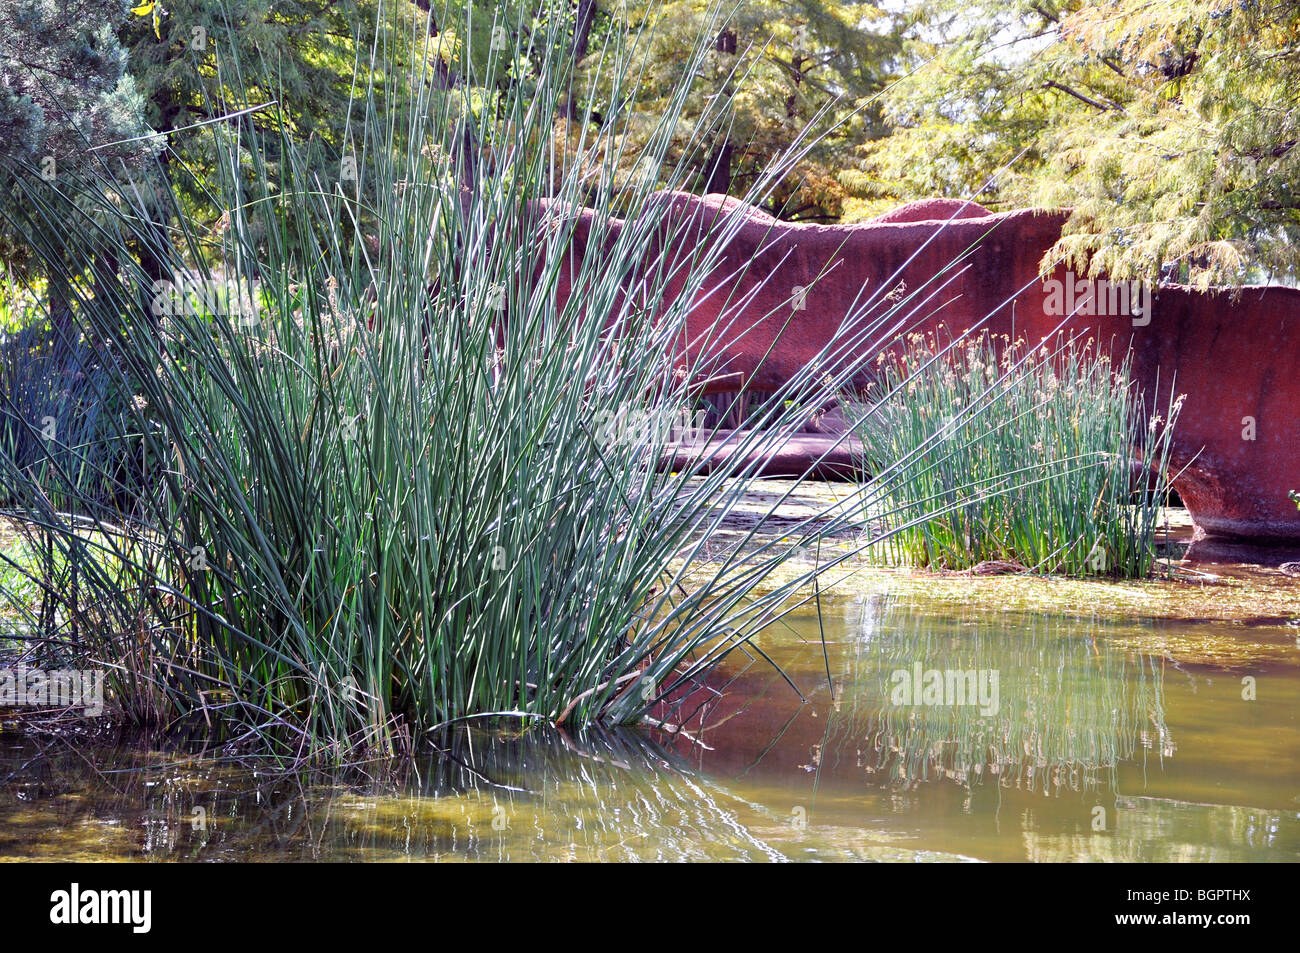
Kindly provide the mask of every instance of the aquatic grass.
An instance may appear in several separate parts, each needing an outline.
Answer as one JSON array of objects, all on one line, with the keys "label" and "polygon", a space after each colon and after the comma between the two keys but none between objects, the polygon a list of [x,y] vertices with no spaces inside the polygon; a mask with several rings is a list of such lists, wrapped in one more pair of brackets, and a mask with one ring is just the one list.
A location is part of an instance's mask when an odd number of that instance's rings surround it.
[{"label": "aquatic grass", "polygon": [[[705,240],[677,304],[656,308],[669,273],[641,259],[671,229],[652,195],[685,171],[662,167],[690,76],[639,164],[653,173],[629,184],[616,175],[626,113],[582,132],[570,157],[556,157],[548,136],[575,83],[560,16],[542,20],[505,50],[435,49],[475,33],[471,9],[444,9],[437,37],[417,30],[415,50],[377,49],[357,81],[360,116],[336,181],[321,181],[275,118],[217,126],[218,179],[199,184],[226,213],[215,226],[191,221],[169,193],[178,242],[160,246],[147,209],[105,168],[103,180],[44,187],[19,177],[32,218],[18,224],[50,268],[64,267],[50,241],[56,223],[77,219],[125,264],[117,282],[73,286],[77,316],[111,383],[139,397],[112,426],[117,441],[140,440],[145,477],[131,486],[105,467],[96,474],[124,491],[106,501],[60,458],[61,434],[37,462],[3,459],[10,515],[50,557],[30,573],[56,609],[36,619],[42,638],[107,669],[122,715],[140,723],[196,718],[292,757],[394,750],[443,725],[486,717],[628,723],[712,665],[793,589],[750,599],[752,583],[785,557],[775,548],[734,561],[688,591],[667,567],[734,504],[745,488],[719,471],[700,481],[658,466],[706,368],[685,365],[675,354],[689,300],[716,257]],[[574,223],[566,208],[600,198],[588,241],[607,253],[570,263]],[[407,108],[377,110],[374,80],[412,62]],[[600,59],[620,97],[636,71],[631,52],[615,37]],[[140,246],[170,265],[174,287],[160,286],[131,262]],[[463,71],[458,85],[433,83],[431,62],[454,58]],[[222,65],[235,89],[257,68],[230,51]],[[190,285],[234,287],[236,294],[189,295]],[[713,224],[711,237],[736,227],[735,218]]]},{"label": "aquatic grass", "polygon": [[[868,291],[810,365],[757,406],[723,466],[712,431],[701,434],[680,470],[663,466],[684,443],[677,421],[693,411],[716,365],[681,353],[689,308],[743,220],[744,204],[705,223],[673,219],[661,193],[686,181],[722,111],[696,122],[682,161],[666,164],[695,72],[715,32],[685,50],[681,86],[638,156],[624,154],[640,69],[637,38],[613,31],[579,78],[569,55],[562,4],[503,44],[470,42],[494,24],[455,4],[423,23],[395,22],[358,70],[356,108],[336,179],[319,176],[275,113],[238,101],[213,103],[217,177],[192,184],[225,212],[216,223],[192,221],[173,189],[161,190],[172,240],[161,242],[157,210],[107,166],[98,180],[44,183],[33,170],[13,170],[27,213],[8,212],[39,258],[70,285],[84,340],[117,390],[135,397],[107,425],[114,441],[138,447],[140,478],[99,470],[117,491],[105,499],[59,459],[60,438],[34,463],[0,457],[11,517],[45,559],[28,571],[47,608],[34,619],[41,644],[107,669],[120,716],[139,723],[199,723],[230,741],[292,759],[367,757],[402,750],[446,726],[489,719],[614,724],[668,721],[684,693],[738,646],[761,656],[751,637],[819,591],[812,584],[846,554],[763,586],[780,566],[857,517],[815,515],[791,525],[780,541],[750,532],[720,555],[709,542],[752,488],[759,463],[803,423],[806,407],[829,403],[936,292],[928,285],[887,303]],[[77,223],[122,265],[115,281],[77,282],[51,236]],[[273,71],[230,50],[218,61],[231,89],[274,88]],[[566,104],[581,82],[603,90],[615,107],[573,133]],[[756,205],[809,145],[801,141],[742,197]],[[585,257],[572,259],[578,206],[590,206]],[[142,271],[135,250],[167,263],[171,284]],[[402,77],[404,98],[377,94],[376,77]],[[732,301],[719,334],[745,311],[746,301]],[[691,253],[671,259],[667,249],[689,234]],[[21,610],[29,590],[4,591]],[[563,116],[567,137],[549,135]]]},{"label": "aquatic grass", "polygon": [[863,442],[863,468],[884,488],[881,522],[900,530],[875,552],[889,562],[961,571],[985,562],[1000,562],[1034,572],[1146,577],[1156,561],[1155,535],[1160,509],[1169,496],[1169,443],[1181,401],[1175,401],[1162,413],[1148,413],[1129,375],[1127,357],[1114,364],[1109,354],[1096,352],[1093,343],[1064,337],[1029,348],[1022,341],[996,340],[986,333],[953,336],[941,331],[910,335],[879,356],[873,403],[859,409],[857,432]]}]

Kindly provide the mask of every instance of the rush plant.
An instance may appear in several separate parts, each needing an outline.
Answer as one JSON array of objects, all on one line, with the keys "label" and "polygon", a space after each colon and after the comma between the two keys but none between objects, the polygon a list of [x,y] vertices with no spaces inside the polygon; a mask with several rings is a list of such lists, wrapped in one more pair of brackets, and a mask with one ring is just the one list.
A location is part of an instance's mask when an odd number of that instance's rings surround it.
[{"label": "rush plant", "polygon": [[[9,516],[43,556],[5,594],[37,643],[107,669],[120,713],[139,722],[194,718],[292,757],[393,751],[412,737],[456,721],[502,716],[527,720],[626,723],[667,702],[773,617],[808,575],[761,592],[754,587],[812,535],[811,526],[716,561],[705,543],[753,482],[753,467],[718,467],[705,451],[678,472],[664,468],[707,369],[679,354],[687,307],[737,219],[727,214],[712,224],[683,277],[646,254],[671,243],[672,227],[655,195],[689,173],[662,160],[676,134],[692,71],[711,38],[684,47],[682,85],[627,181],[619,173],[638,73],[637,44],[612,31],[590,80],[613,97],[602,122],[557,139],[549,131],[567,118],[576,83],[561,3],[524,25],[453,4],[410,30],[389,30],[356,75],[361,116],[334,179],[313,174],[289,131],[230,102],[216,131],[218,177],[198,183],[226,213],[214,224],[191,221],[173,193],[169,242],[160,244],[152,211],[105,165],[98,176],[48,187],[31,168],[8,170],[32,212],[18,226],[48,269],[65,268],[55,237],[71,220],[122,265],[112,281],[68,281],[85,347],[95,350],[104,388],[134,396],[109,426],[111,439],[136,447],[141,475],[127,486],[114,471],[86,475],[63,464],[61,437],[33,444],[37,458],[3,457]],[[738,437],[736,460],[777,441],[799,422],[782,393],[762,419],[767,428]],[[228,51],[221,61],[229,86],[250,88],[259,65]],[[571,259],[580,205],[594,206],[585,240],[605,253]],[[403,106],[376,107],[379,81],[402,82]],[[810,375],[789,390],[831,392],[842,381]],[[166,261],[173,278],[150,278],[136,261]],[[684,294],[662,305],[668,280],[684,282]],[[757,203],[783,168],[746,196]],[[86,490],[117,479],[116,495]]]},{"label": "rush plant", "polygon": [[[810,364],[750,414],[751,430],[729,435],[726,462],[706,430],[683,455],[681,426],[715,367],[682,351],[688,312],[745,212],[743,203],[692,229],[693,254],[669,256],[681,226],[660,196],[694,175],[726,112],[685,124],[697,137],[683,148],[680,117],[724,16],[683,47],[680,83],[652,135],[629,136],[654,10],[629,31],[611,30],[575,73],[565,4],[556,2],[523,20],[454,3],[415,24],[395,19],[357,71],[357,109],[335,177],[321,177],[290,130],[250,99],[221,104],[215,179],[192,182],[225,212],[215,223],[190,220],[173,186],[167,223],[105,164],[97,177],[45,184],[33,168],[8,170],[31,216],[15,223],[48,270],[68,269],[56,236],[71,225],[85,230],[119,269],[90,283],[64,271],[84,345],[95,350],[107,389],[133,397],[104,427],[133,452],[138,476],[105,495],[61,462],[59,441],[38,444],[38,460],[0,459],[11,519],[41,559],[8,567],[23,578],[4,592],[37,648],[107,668],[119,713],[137,721],[197,720],[215,732],[293,758],[383,755],[448,724],[483,719],[618,724],[668,720],[691,686],[758,631],[818,591],[808,585],[848,554],[774,577],[789,558],[815,550],[820,533],[851,530],[853,516],[818,514],[784,526],[780,542],[751,531],[722,546],[715,533],[750,495],[758,468],[817,407],[832,402],[897,327],[908,297],[863,320],[879,302],[869,295]],[[233,49],[219,59],[227,89],[275,88]],[[759,205],[808,145],[801,141],[742,197]],[[594,89],[604,98],[601,120],[574,124],[572,102]],[[166,262],[169,279],[144,270],[139,262]]]},{"label": "rush plant", "polygon": [[1115,365],[1108,354],[1097,354],[1092,343],[1061,338],[1052,346],[1027,347],[1022,341],[995,340],[987,334],[946,338],[940,334],[910,334],[878,359],[877,400],[859,415],[866,469],[883,489],[883,531],[898,529],[877,552],[893,562],[961,571],[985,562],[1004,562],[1037,572],[1146,576],[1156,560],[1155,536],[1161,507],[1169,496],[1169,445],[1180,402],[1148,414],[1123,361]]}]

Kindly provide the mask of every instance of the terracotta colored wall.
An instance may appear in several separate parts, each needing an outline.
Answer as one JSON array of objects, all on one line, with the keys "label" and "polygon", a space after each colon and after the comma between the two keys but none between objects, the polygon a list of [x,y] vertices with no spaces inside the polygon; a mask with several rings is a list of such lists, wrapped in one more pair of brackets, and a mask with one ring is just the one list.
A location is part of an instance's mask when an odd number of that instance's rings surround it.
[{"label": "terracotta colored wall", "polygon": [[[1300,514],[1286,492],[1300,488],[1300,291],[1272,287],[1200,292],[1174,285],[1159,288],[1150,314],[1066,317],[1049,313],[1038,263],[1059,234],[1067,212],[1026,210],[991,215],[975,204],[938,200],[910,204],[872,222],[849,226],[789,224],[717,196],[658,195],[666,213],[645,258],[684,264],[726,214],[736,226],[691,310],[684,349],[712,375],[738,375],[751,390],[773,390],[815,359],[825,367],[871,357],[902,329],[928,330],[942,323],[956,332],[977,325],[1033,343],[1058,331],[1095,336],[1118,356],[1132,346],[1134,374],[1158,408],[1167,404],[1171,385],[1187,399],[1175,434],[1178,467],[1196,458],[1176,485],[1201,531],[1213,535],[1300,539]],[[584,250],[589,218],[578,223],[574,257]],[[890,292],[905,303],[885,324],[878,323],[894,304]],[[682,280],[669,281],[669,298],[681,295]]]},{"label": "terracotta colored wall", "polygon": [[1286,497],[1289,490],[1300,490],[1300,291],[1274,286],[1200,292],[1178,285],[1158,289],[1151,325],[1133,330],[1134,376],[1153,392],[1159,379],[1161,401],[1171,390],[1188,395],[1174,435],[1179,467],[1200,452],[1177,487],[1199,528],[1214,536],[1300,538],[1300,513]]}]

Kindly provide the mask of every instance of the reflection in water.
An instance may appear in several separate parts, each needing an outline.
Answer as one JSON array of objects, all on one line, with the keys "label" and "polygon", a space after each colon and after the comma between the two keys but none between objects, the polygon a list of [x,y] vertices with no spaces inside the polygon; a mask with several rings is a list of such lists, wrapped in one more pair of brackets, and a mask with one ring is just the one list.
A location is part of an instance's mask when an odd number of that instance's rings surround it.
[{"label": "reflection in water", "polygon": [[9,738],[0,759],[0,857],[113,855],[176,860],[264,859],[268,860],[442,858],[497,860],[781,860],[781,854],[748,832],[736,817],[737,800],[682,765],[680,757],[635,731],[577,735],[532,731],[525,736],[462,730],[442,740],[442,751],[422,759],[405,778],[360,784],[310,773],[285,774],[125,746],[91,752]]},{"label": "reflection in water", "polygon": [[938,777],[969,784],[986,772],[1006,784],[1079,790],[1096,786],[1100,770],[1112,772],[1120,762],[1132,759],[1139,747],[1153,747],[1162,758],[1174,754],[1175,745],[1165,721],[1161,660],[1143,653],[1121,649],[1100,638],[1097,623],[1039,615],[1017,616],[970,612],[939,619],[879,598],[864,604],[857,651],[846,655],[846,694],[834,719],[837,733],[859,741],[862,767],[893,783],[910,787]]},{"label": "reflection in water", "polygon": [[1027,860],[1050,862],[1068,862],[1083,858],[1107,862],[1149,862],[1204,863],[1238,859],[1225,850],[1223,844],[1242,854],[1249,852],[1256,858],[1295,859],[1297,820],[1295,815],[1232,805],[1206,804],[1147,797],[1117,797],[1115,826],[1126,833],[1123,837],[1100,838],[1086,834],[1054,834],[1028,830],[1024,838]]},{"label": "reflection in water", "polygon": [[[811,614],[762,646],[794,679],[809,702],[801,707],[774,703],[782,688],[762,661],[732,675],[732,684],[696,733],[710,748],[677,742],[701,769],[779,811],[806,808],[808,827],[802,838],[784,842],[768,832],[767,842],[816,851],[816,856],[889,856],[885,849],[997,860],[1259,861],[1300,859],[1300,675],[1289,632],[1229,626],[1107,621],[1040,613],[923,607],[878,595],[824,614],[824,629]],[[984,717],[976,705],[895,703],[895,671],[998,673],[997,709]],[[1249,673],[1268,686],[1267,697],[1245,703],[1240,680]]]}]

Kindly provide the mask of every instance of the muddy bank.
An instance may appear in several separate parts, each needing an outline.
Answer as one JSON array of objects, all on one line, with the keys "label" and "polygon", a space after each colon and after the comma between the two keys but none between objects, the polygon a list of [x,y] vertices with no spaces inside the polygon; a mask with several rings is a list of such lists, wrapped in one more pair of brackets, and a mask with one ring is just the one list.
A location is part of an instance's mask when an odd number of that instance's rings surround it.
[{"label": "muddy bank", "polygon": [[[1144,580],[1123,580],[1024,574],[977,574],[892,568],[881,564],[881,553],[870,550],[853,556],[826,573],[820,584],[823,595],[846,598],[887,591],[915,600],[932,603],[937,610],[946,605],[999,610],[1032,610],[1120,619],[1134,618],[1226,622],[1238,625],[1294,625],[1300,633],[1300,548],[1193,541],[1193,526],[1185,508],[1166,509],[1157,542],[1161,552],[1161,577]],[[805,520],[847,513],[854,485],[838,482],[806,481],[792,491],[790,480],[762,480],[709,539],[717,558],[738,546],[751,548],[792,535]],[[819,559],[826,563],[862,548],[865,539],[860,532],[845,529],[822,542]],[[769,587],[790,580],[811,567],[815,554],[807,552],[773,574]]]}]

